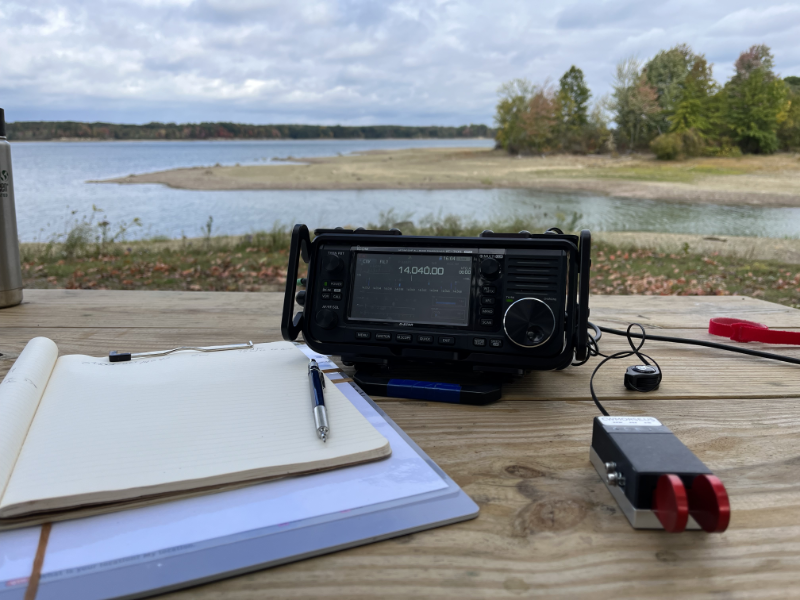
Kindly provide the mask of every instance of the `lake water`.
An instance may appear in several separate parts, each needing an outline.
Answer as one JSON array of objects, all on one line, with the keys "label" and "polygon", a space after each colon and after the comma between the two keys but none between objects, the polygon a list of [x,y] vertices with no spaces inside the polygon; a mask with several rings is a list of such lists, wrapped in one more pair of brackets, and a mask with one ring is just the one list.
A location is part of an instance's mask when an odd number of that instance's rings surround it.
[{"label": "lake water", "polygon": [[287,225],[302,221],[312,227],[377,223],[381,213],[393,209],[401,220],[417,220],[432,213],[460,215],[466,219],[486,222],[516,216],[531,219],[531,228],[554,225],[558,219],[579,214],[578,224],[596,231],[643,231],[775,237],[797,237],[800,232],[800,208],[773,208],[709,205],[689,205],[581,194],[559,194],[520,190],[463,190],[205,191],[174,190],[160,185],[124,185],[90,184],[86,181],[190,166],[269,164],[272,158],[326,156],[369,150],[457,146],[492,147],[492,140],[298,140],[290,141],[98,142],[63,142],[17,143],[12,146],[19,234],[21,241],[45,240],[65,230],[75,218],[91,215],[93,205],[104,210],[103,217],[113,225],[139,217],[144,227],[130,230],[129,238],[200,236],[209,216],[213,216],[213,234],[242,234],[270,228],[276,223]]}]

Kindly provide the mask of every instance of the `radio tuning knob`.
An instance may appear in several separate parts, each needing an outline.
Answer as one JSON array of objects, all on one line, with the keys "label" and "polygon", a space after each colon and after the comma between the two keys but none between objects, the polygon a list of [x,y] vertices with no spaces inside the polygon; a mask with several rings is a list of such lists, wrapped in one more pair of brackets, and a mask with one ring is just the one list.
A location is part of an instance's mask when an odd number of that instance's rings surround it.
[{"label": "radio tuning knob", "polygon": [[305,303],[307,292],[303,290],[297,292],[296,297],[295,299],[298,305],[303,306],[305,305]]},{"label": "radio tuning knob", "polygon": [[547,304],[537,298],[523,298],[511,304],[505,312],[503,323],[504,330],[508,338],[515,344],[524,348],[534,348],[542,345],[548,341],[554,333],[556,324],[553,312]]},{"label": "radio tuning knob", "polygon": [[499,274],[500,266],[497,260],[492,258],[486,258],[481,262],[480,267],[480,272],[483,277],[488,280],[493,280],[497,278]]},{"label": "radio tuning knob", "polygon": [[332,329],[338,324],[338,316],[333,310],[327,309],[321,309],[316,313],[315,318],[317,325],[324,329]]},{"label": "radio tuning knob", "polygon": [[333,275],[341,269],[343,265],[341,258],[333,254],[329,254],[325,259],[323,265],[325,270],[328,274]]}]

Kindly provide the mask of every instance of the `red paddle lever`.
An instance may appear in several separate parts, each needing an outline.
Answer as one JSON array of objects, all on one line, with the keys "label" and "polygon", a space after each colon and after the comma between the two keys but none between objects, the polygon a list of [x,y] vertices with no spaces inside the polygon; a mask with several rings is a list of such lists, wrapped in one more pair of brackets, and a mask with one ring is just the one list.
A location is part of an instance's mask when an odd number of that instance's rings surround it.
[{"label": "red paddle lever", "polygon": [[721,533],[727,529],[730,519],[730,504],[726,490],[719,478],[714,475],[701,474],[696,476],[688,493],[689,513],[703,530],[709,533]]},{"label": "red paddle lever", "polygon": [[689,507],[686,490],[679,476],[672,474],[664,474],[659,477],[653,497],[652,510],[667,532],[678,533],[684,531],[688,521]]}]

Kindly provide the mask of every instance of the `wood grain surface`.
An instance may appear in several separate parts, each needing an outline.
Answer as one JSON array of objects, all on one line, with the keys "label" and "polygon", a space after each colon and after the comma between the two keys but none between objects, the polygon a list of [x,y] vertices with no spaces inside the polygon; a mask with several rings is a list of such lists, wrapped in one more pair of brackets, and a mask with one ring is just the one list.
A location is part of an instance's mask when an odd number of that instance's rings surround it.
[{"label": "wood grain surface", "polygon": [[[490,598],[563,597],[635,598],[640,597],[799,597],[800,589],[800,391],[799,368],[706,349],[648,342],[647,350],[664,368],[663,388],[654,394],[633,394],[622,389],[622,366],[610,365],[596,377],[596,388],[611,414],[655,416],[664,422],[725,482],[732,504],[731,527],[721,536],[689,531],[678,535],[632,530],[588,461],[592,418],[598,413],[588,398],[588,378],[595,362],[560,372],[535,372],[506,388],[503,401],[484,408],[381,399],[383,409],[482,507],[478,519],[168,594],[169,599],[342,598]],[[25,304],[0,311],[0,377],[31,337],[42,334],[56,341],[62,354],[83,353],[100,356],[111,350],[145,351],[181,345],[278,340],[281,294],[63,291],[27,290]],[[749,298],[596,296],[591,301],[593,321],[620,328],[633,320],[664,330],[659,334],[718,340],[704,331],[711,316],[737,316],[779,328],[800,328],[800,311]],[[746,346],[800,357],[800,348],[750,344]],[[625,340],[604,336],[600,346],[606,353],[625,348]]]}]

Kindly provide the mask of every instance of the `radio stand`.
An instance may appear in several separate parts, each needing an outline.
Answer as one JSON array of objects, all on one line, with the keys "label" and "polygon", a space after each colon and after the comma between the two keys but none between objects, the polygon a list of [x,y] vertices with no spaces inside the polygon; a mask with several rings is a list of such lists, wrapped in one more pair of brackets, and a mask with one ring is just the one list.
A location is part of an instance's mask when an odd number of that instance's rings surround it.
[{"label": "radio stand", "polygon": [[[390,373],[388,369],[360,365],[353,378],[354,382],[369,395],[373,395],[458,404],[475,405],[485,405],[500,399],[502,390],[502,381],[496,380],[487,382],[486,376],[481,374],[480,381],[471,382],[470,373],[463,373],[464,377],[451,376],[449,381],[436,381],[442,379],[440,369],[435,377],[429,377],[421,371],[413,371],[414,378],[410,378],[412,373],[405,369]],[[459,383],[452,382],[459,378]],[[425,379],[419,379],[421,374]]]}]

